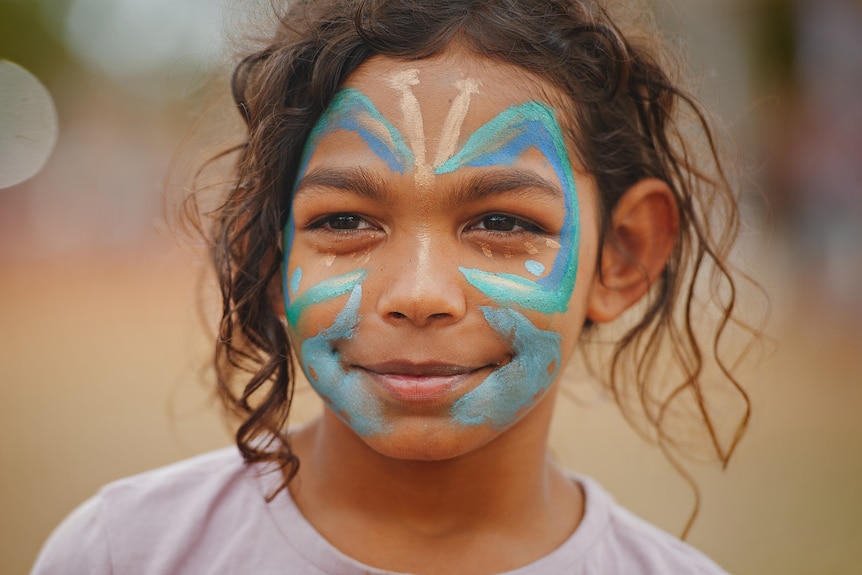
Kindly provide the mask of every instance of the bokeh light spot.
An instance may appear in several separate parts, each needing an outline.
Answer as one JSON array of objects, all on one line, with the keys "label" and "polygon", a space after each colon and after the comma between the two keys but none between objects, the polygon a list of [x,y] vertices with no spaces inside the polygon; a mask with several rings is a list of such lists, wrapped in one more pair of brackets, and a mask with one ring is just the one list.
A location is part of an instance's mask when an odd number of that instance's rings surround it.
[{"label": "bokeh light spot", "polygon": [[0,60],[0,188],[11,187],[32,177],[40,171],[47,162],[57,141],[59,127],[56,109],[51,95],[38,79],[25,69],[9,61]]}]

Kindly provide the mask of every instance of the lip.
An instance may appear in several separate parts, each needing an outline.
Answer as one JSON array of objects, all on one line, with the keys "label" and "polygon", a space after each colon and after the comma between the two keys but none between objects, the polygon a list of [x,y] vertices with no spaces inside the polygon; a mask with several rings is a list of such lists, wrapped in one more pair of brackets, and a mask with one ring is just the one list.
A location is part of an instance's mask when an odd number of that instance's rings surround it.
[{"label": "lip", "polygon": [[422,363],[414,363],[406,361],[391,361],[383,363],[358,367],[364,371],[395,400],[407,403],[427,403],[442,398],[465,383],[472,375],[488,366],[473,367],[434,362]]}]

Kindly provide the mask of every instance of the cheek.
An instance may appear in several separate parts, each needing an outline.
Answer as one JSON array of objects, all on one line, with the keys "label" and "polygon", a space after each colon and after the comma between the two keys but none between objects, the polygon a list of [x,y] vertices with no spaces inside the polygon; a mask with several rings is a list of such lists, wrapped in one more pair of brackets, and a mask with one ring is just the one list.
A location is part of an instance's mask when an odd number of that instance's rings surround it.
[{"label": "cheek", "polygon": [[[356,287],[362,284],[368,273],[366,269],[349,267],[346,271],[333,269],[320,262],[320,258],[305,257],[300,253],[291,253],[284,266],[284,297],[288,324],[295,329],[300,318],[305,316],[310,309],[316,308],[322,304],[349,294]],[[303,266],[303,262],[312,262],[310,267]],[[322,325],[318,323],[316,329],[322,329]],[[321,314],[320,309],[314,314]]]},{"label": "cheek", "polygon": [[[358,284],[351,289],[345,303],[343,298],[309,308],[299,315],[296,326],[292,326],[291,331],[293,344],[298,350],[302,368],[308,380],[317,393],[339,418],[361,435],[373,435],[387,432],[390,427],[380,412],[380,405],[364,384],[360,373],[354,370],[345,370],[337,343],[354,338],[359,320],[359,308],[362,297],[362,285]],[[320,323],[328,326],[323,328],[316,328]],[[333,311],[338,310],[333,319]]]},{"label": "cheek", "polygon": [[502,429],[512,424],[541,399],[557,377],[562,362],[561,351],[561,339],[558,333],[537,328],[526,316],[511,308],[482,307],[481,310],[490,326],[504,339],[510,342],[513,358],[509,363],[491,373],[482,384],[461,398],[452,407],[452,417],[463,425],[478,425],[487,424],[496,429]]}]

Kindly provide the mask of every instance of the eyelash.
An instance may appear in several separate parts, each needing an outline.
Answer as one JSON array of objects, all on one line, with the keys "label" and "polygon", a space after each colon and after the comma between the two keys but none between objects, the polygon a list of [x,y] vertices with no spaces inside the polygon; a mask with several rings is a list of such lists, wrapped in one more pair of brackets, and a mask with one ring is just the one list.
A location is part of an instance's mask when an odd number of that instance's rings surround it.
[{"label": "eyelash", "polygon": [[[316,220],[309,225],[309,229],[319,229],[335,233],[340,233],[378,229],[361,216],[353,213],[337,213],[327,215]],[[340,227],[332,225],[335,222],[351,224],[355,223],[358,227]]]},{"label": "eyelash", "polygon": [[[485,215],[466,229],[473,230],[480,230],[486,233],[497,234],[512,234],[525,233],[542,234],[547,233],[542,228],[530,222],[508,214],[502,213],[493,213]],[[520,227],[520,230],[512,229],[507,229],[503,230],[488,228],[489,220],[494,218],[498,219],[498,224],[501,220],[515,228]],[[486,227],[476,227],[481,224]]]},{"label": "eyelash", "polygon": [[[467,231],[474,230],[490,234],[499,234],[503,235],[527,233],[538,234],[546,234],[545,230],[530,222],[505,213],[491,213],[484,216],[466,227]],[[317,229],[333,233],[341,233],[358,232],[368,230],[374,230],[378,228],[360,215],[353,213],[337,213],[324,216],[316,220],[309,225],[309,229]],[[494,229],[494,225],[500,226],[500,224],[511,229]],[[354,224],[358,227],[349,227]]]}]

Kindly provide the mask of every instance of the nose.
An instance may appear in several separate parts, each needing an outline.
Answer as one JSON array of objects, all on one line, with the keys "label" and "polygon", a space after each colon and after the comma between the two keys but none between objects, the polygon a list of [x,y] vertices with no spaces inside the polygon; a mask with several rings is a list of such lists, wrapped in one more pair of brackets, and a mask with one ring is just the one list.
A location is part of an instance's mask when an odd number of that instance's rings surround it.
[{"label": "nose", "polygon": [[387,254],[387,261],[383,264],[386,271],[381,279],[383,287],[377,306],[378,313],[385,322],[396,324],[412,324],[417,326],[444,325],[455,323],[465,316],[467,308],[464,277],[458,269],[458,262],[451,252],[445,248],[443,241],[433,241],[431,234],[421,233],[405,242],[404,246]]}]

